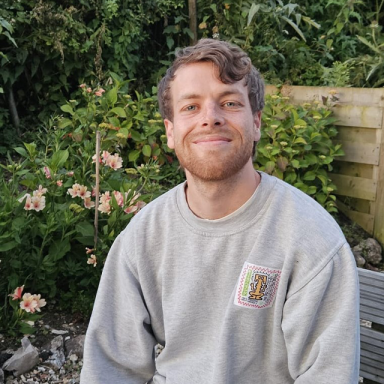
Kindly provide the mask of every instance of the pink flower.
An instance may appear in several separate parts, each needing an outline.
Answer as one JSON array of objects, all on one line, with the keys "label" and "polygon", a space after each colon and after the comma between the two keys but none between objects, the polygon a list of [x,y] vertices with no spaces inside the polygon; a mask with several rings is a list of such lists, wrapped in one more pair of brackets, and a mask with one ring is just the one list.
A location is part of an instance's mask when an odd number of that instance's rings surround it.
[{"label": "pink flower", "polygon": [[95,95],[101,97],[99,96],[103,96],[102,95],[105,91],[104,89],[100,88],[96,91],[95,90]]},{"label": "pink flower", "polygon": [[[88,209],[90,209],[94,207],[95,206],[95,202],[92,201],[90,197],[87,197],[83,199],[84,203],[84,207]],[[86,192],[89,193],[91,192]]]},{"label": "pink flower", "polygon": [[[93,155],[92,159],[92,163],[96,163],[97,159],[97,154],[96,154],[94,155]],[[99,159],[99,163],[101,164],[102,163],[102,159],[100,157]]]},{"label": "pink flower", "polygon": [[40,197],[44,195],[47,192],[47,188],[43,188],[42,185],[39,185],[39,188],[33,192],[33,196],[35,197],[36,196]]},{"label": "pink flower", "polygon": [[113,194],[116,200],[117,204],[121,207],[123,207],[124,203],[124,196],[121,192],[117,191],[114,191]]},{"label": "pink flower", "polygon": [[93,197],[97,196],[96,195],[96,187],[93,187],[91,195]]},{"label": "pink flower", "polygon": [[115,155],[110,155],[106,161],[106,166],[108,166],[115,170],[121,168],[122,166],[122,158],[117,155],[119,154],[113,154]]},{"label": "pink flower", "polygon": [[16,288],[13,294],[9,294],[8,296],[12,297],[12,300],[16,300],[21,299],[22,292],[24,288],[24,284],[23,286],[19,287]]},{"label": "pink flower", "polygon": [[31,198],[31,195],[27,193],[17,201],[21,202],[20,203],[24,201],[24,199],[26,199],[24,207],[25,210],[33,210]]},{"label": "pink flower", "polygon": [[36,309],[39,313],[41,311],[40,308],[46,305],[46,303],[45,299],[41,299],[41,295],[39,294],[37,295],[33,295],[33,299],[36,303],[37,304],[34,309],[35,311]]},{"label": "pink flower", "polygon": [[61,187],[63,185],[63,181],[61,180],[59,180],[56,182],[57,186]]},{"label": "pink flower", "polygon": [[46,165],[44,168],[44,172],[47,179],[51,179],[51,175],[50,170]]},{"label": "pink flower", "polygon": [[70,171],[66,173],[67,176],[72,177],[74,174],[74,172],[72,171]]},{"label": "pink flower", "polygon": [[89,191],[87,191],[87,187],[82,185],[80,185],[77,196],[81,197],[82,199],[89,198],[90,198],[91,194],[91,192]]},{"label": "pink flower", "polygon": [[102,154],[102,160],[105,165],[108,159],[111,155],[108,151],[103,151]]},{"label": "pink flower", "polygon": [[91,93],[92,91],[92,90],[89,86],[86,90],[87,93]]},{"label": "pink flower", "polygon": [[91,248],[93,249],[91,249],[87,247],[85,248],[86,250],[86,254],[88,254],[92,253],[95,249]]},{"label": "pink flower", "polygon": [[72,188],[69,188],[67,192],[69,194],[74,198],[78,196],[79,196],[80,184],[76,184],[78,183],[72,185]]},{"label": "pink flower", "polygon": [[78,86],[81,88],[85,88],[86,86],[86,84],[84,83]]},{"label": "pink flower", "polygon": [[100,200],[100,204],[98,208],[98,209],[100,212],[110,214],[111,212],[110,200],[111,200],[110,192],[108,191],[105,192],[105,193],[101,195]]},{"label": "pink flower", "polygon": [[134,214],[138,213],[140,209],[144,207],[146,204],[146,203],[142,201],[139,201],[135,204],[130,206],[123,211],[128,214],[130,213],[134,213]]},{"label": "pink flower", "polygon": [[27,312],[34,313],[37,306],[38,306],[38,302],[36,301],[34,296],[33,296],[29,293],[25,293],[22,298],[22,300],[20,303],[20,308],[26,311]]},{"label": "pink flower", "polygon": [[32,207],[34,207],[30,209],[34,209],[36,211],[40,211],[44,209],[45,207],[45,197],[43,196],[33,196],[31,199]]},{"label": "pink flower", "polygon": [[87,264],[93,264],[94,267],[96,267],[97,263],[97,259],[95,255],[93,253],[90,257],[89,259],[88,257]]}]

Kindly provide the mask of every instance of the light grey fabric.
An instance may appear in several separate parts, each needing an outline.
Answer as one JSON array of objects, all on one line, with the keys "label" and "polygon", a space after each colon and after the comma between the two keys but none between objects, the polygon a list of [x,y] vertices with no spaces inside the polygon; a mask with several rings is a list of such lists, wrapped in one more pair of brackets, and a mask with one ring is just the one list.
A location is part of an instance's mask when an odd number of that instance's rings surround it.
[{"label": "light grey fabric", "polygon": [[[311,198],[280,180],[262,173],[261,183],[252,197],[233,214],[218,220],[197,219],[187,206],[183,185],[178,186],[145,207],[119,236],[112,247],[105,266],[86,338],[81,384],[136,383],[143,384],[153,378],[154,384],[280,384],[291,383],[302,384],[357,383],[359,366],[359,300],[357,274],[353,256],[339,227],[329,214]],[[165,346],[155,365],[153,349],[157,342]]]}]

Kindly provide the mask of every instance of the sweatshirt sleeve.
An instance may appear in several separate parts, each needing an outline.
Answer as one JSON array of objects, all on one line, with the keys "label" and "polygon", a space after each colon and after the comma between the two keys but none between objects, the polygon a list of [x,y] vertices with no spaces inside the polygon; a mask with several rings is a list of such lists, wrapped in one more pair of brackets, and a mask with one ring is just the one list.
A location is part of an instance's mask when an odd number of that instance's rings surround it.
[{"label": "sweatshirt sleeve", "polygon": [[110,251],[105,264],[85,340],[83,365],[80,382],[82,384],[105,384],[109,383],[120,384],[144,384],[152,378],[155,372],[154,355],[154,348],[156,342],[152,332],[150,319],[137,276],[128,265],[128,254],[130,250],[125,248],[133,248],[134,238],[127,239],[123,232],[115,241]]},{"label": "sweatshirt sleeve", "polygon": [[355,261],[348,245],[344,245],[315,277],[296,292],[288,296],[284,308],[282,325],[288,353],[288,365],[290,373],[296,384],[306,384],[310,383],[327,384],[331,382],[341,384],[358,383],[360,350],[359,307],[359,291],[357,271]]}]

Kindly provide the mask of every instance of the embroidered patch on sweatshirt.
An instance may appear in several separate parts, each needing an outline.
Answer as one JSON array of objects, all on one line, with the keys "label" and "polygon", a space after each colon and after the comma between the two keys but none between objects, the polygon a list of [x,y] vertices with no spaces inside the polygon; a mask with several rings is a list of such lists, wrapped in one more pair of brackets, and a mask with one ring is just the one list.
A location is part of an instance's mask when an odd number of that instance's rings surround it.
[{"label": "embroidered patch on sweatshirt", "polygon": [[259,309],[271,307],[275,298],[281,274],[281,270],[264,267],[245,262],[243,267],[241,273],[237,287],[234,303],[239,306]]}]

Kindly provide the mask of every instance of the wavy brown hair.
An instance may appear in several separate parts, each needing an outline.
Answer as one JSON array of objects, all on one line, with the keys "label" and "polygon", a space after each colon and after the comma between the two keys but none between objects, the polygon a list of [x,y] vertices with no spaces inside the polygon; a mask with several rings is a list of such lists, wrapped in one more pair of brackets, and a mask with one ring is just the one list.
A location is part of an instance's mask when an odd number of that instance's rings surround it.
[{"label": "wavy brown hair", "polygon": [[158,99],[160,111],[163,119],[173,120],[173,112],[170,88],[177,69],[184,65],[199,62],[212,62],[218,69],[219,78],[223,83],[230,84],[243,80],[248,89],[248,96],[253,114],[260,111],[264,108],[264,83],[257,69],[253,66],[251,61],[247,54],[238,47],[223,41],[212,39],[200,39],[196,45],[187,47],[176,52],[176,58],[171,67],[167,70],[165,75],[158,84]]}]

